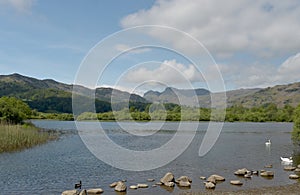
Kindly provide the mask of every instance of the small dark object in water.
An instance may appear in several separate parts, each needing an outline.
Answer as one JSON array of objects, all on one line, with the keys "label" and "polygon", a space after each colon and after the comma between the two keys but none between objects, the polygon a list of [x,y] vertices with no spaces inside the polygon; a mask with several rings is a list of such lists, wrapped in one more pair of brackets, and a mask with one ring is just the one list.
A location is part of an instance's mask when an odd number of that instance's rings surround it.
[{"label": "small dark object in water", "polygon": [[75,184],[75,189],[81,189],[82,183],[83,182],[79,181],[80,182]]}]

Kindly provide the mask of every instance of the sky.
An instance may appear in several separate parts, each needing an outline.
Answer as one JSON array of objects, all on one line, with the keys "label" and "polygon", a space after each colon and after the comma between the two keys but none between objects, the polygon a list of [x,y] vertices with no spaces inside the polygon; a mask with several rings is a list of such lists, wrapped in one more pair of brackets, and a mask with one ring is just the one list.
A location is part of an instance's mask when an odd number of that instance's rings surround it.
[{"label": "sky", "polygon": [[150,0],[146,1],[134,0],[127,1],[117,0],[92,0],[88,1],[80,0],[0,0],[0,74],[6,74],[17,73],[40,79],[52,79],[69,84],[74,83],[86,84],[88,87],[107,86],[142,94],[149,89],[160,90],[168,86],[180,88],[198,88],[203,87],[213,91],[231,90],[235,89],[265,87],[296,82],[300,81],[300,1],[296,0],[230,0],[226,1],[210,0]]}]

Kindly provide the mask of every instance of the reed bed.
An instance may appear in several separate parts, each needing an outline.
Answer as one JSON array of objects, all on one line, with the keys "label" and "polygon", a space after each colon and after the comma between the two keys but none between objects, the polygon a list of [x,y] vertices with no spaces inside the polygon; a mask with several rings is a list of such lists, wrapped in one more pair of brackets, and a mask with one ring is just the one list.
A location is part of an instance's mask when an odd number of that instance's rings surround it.
[{"label": "reed bed", "polygon": [[45,143],[50,140],[55,138],[54,137],[54,136],[50,134],[51,133],[45,131],[41,131],[37,128],[35,126],[26,124],[24,125],[16,125],[6,124],[0,123],[0,153],[7,152],[17,151],[23,149],[29,148],[38,145]]}]

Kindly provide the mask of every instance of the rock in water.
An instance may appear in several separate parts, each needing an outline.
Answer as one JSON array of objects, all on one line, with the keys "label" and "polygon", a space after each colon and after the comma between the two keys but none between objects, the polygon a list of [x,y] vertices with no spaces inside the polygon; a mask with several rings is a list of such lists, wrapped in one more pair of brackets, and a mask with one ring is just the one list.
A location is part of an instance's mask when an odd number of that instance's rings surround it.
[{"label": "rock in water", "polygon": [[63,192],[62,193],[61,195],[77,195],[77,190],[67,190]]},{"label": "rock in water", "polygon": [[297,172],[300,172],[300,168],[297,168],[293,171]]},{"label": "rock in water", "polygon": [[146,184],[137,184],[137,187],[140,188],[148,188],[148,185]]},{"label": "rock in water", "polygon": [[134,185],[132,185],[128,188],[133,189],[138,189],[138,186]]},{"label": "rock in water", "polygon": [[88,195],[96,194],[100,194],[104,192],[103,189],[99,188],[95,188],[97,189],[88,189],[87,192]]},{"label": "rock in water", "polygon": [[178,178],[175,180],[175,183],[179,183],[180,181],[189,182],[191,183],[193,181],[187,176],[182,176]]},{"label": "rock in water", "polygon": [[211,176],[207,178],[207,182],[212,182],[210,183],[216,184],[216,180],[214,176]]},{"label": "rock in water", "polygon": [[266,168],[272,168],[274,166],[271,164],[263,166]]},{"label": "rock in water", "polygon": [[161,182],[164,184],[170,182],[174,182],[174,175],[170,172],[169,172],[165,174],[163,178],[160,179],[160,183]]},{"label": "rock in water", "polygon": [[201,181],[202,180],[206,180],[206,177],[204,176],[200,176]]},{"label": "rock in water", "polygon": [[261,175],[263,177],[274,177],[274,172],[270,171],[264,171],[266,172],[261,172],[260,176]]},{"label": "rock in water", "polygon": [[173,182],[168,182],[164,183],[165,186],[170,187],[174,187],[175,185],[175,183]]},{"label": "rock in water", "polygon": [[86,190],[84,189],[78,194],[81,195],[88,195]]},{"label": "rock in water", "polygon": [[214,174],[209,177],[214,177],[216,181],[225,181],[225,178],[219,175],[215,174]]},{"label": "rock in water", "polygon": [[299,179],[299,176],[295,174],[292,174],[288,176],[290,177],[288,178],[293,179]]},{"label": "rock in water", "polygon": [[178,186],[183,187],[190,187],[191,185],[192,184],[188,181],[179,181]]},{"label": "rock in water", "polygon": [[115,191],[121,192],[125,192],[127,188],[125,183],[121,181],[117,182],[117,185],[115,187]]},{"label": "rock in water", "polygon": [[205,188],[208,189],[214,189],[215,188],[215,184],[211,182],[205,182]]},{"label": "rock in water", "polygon": [[284,170],[288,171],[292,171],[296,169],[296,167],[292,166],[284,166]]},{"label": "rock in water", "polygon": [[241,169],[239,169],[233,173],[236,175],[244,175],[248,173],[246,172],[250,172],[245,168]]},{"label": "rock in water", "polygon": [[118,182],[114,182],[110,184],[110,187],[113,188],[118,184]]},{"label": "rock in water", "polygon": [[235,185],[243,185],[243,183],[239,180],[232,180],[231,179],[230,184]]},{"label": "rock in water", "polygon": [[152,178],[150,178],[146,180],[149,182],[154,182],[156,180]]}]

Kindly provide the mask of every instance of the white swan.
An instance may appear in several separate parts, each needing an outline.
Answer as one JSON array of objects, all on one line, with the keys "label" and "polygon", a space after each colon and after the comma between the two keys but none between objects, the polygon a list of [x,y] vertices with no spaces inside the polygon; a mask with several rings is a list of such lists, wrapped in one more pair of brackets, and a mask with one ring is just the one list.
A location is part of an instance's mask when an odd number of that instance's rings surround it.
[{"label": "white swan", "polygon": [[293,163],[292,157],[288,158],[280,157],[282,162],[285,163]]},{"label": "white swan", "polygon": [[267,145],[271,145],[271,141],[269,140],[266,142],[264,143]]}]

